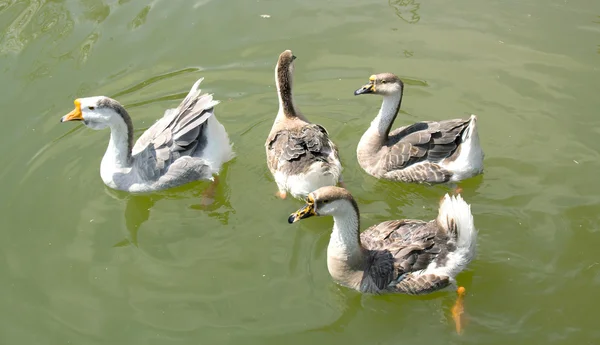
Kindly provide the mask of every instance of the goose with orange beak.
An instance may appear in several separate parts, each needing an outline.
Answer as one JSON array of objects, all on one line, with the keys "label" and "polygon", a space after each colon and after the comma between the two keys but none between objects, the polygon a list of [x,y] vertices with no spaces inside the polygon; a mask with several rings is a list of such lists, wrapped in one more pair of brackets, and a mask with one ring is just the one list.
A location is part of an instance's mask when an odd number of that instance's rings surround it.
[{"label": "goose with orange beak", "polygon": [[74,101],[75,108],[59,120],[63,122],[81,121],[86,127],[96,130],[109,128],[111,132],[109,143],[100,165],[100,175],[105,184],[114,189],[132,192],[148,192],[167,189],[197,180],[214,180],[214,176],[218,174],[223,164],[232,159],[234,155],[228,135],[224,128],[215,117],[214,108],[219,102],[213,99],[212,95],[204,93],[199,89],[201,78],[192,87],[188,94],[176,109],[167,109],[163,117],[146,130],[134,144],[134,132],[131,117],[125,108],[114,99],[103,96],[80,98]]}]

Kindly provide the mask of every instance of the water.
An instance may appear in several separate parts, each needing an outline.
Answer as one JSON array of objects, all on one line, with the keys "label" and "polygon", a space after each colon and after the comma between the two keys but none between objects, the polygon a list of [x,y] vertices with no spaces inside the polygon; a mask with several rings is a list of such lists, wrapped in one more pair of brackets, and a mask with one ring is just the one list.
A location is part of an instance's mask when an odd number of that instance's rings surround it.
[{"label": "water", "polygon": [[[0,101],[2,112],[0,170],[1,186],[0,343],[5,344],[501,344],[595,344],[599,342],[597,292],[600,285],[599,226],[600,201],[599,160],[600,5],[593,1],[509,1],[417,2],[409,0],[201,1],[0,0]],[[358,200],[364,227],[392,218],[435,218],[440,197],[453,186],[428,187],[379,181],[360,171],[355,154],[356,144],[379,108],[380,97],[352,95],[373,73],[394,72],[406,81],[405,101],[395,127],[419,120],[438,120],[477,114],[485,157],[485,174],[461,183],[464,197],[471,205],[480,234],[478,257],[457,280],[467,288],[465,333],[457,335],[449,312],[455,297],[451,292],[422,296],[364,296],[333,284],[324,259],[332,219],[320,218],[287,225],[287,216],[303,204],[299,201],[275,199],[276,186],[267,170],[263,145],[278,108],[272,72],[279,52],[291,48],[296,56],[296,101],[309,119],[325,126],[340,149],[346,184]],[[201,205],[202,192],[209,184],[203,181],[162,193],[136,197],[106,188],[99,177],[99,165],[110,133],[93,131],[74,123],[59,124],[60,117],[71,110],[75,97],[102,95],[115,97],[130,110],[138,136],[169,107],[175,107],[198,77],[206,77],[202,87],[222,101],[215,112],[228,131],[239,156],[224,169],[214,202],[206,208]]]}]

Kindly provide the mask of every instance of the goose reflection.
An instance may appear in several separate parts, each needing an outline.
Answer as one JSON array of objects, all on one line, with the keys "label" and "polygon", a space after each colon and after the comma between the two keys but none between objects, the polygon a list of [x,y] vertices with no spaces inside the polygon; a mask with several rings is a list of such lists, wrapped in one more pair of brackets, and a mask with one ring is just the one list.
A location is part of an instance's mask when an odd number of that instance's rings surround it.
[{"label": "goose reflection", "polygon": [[[485,178],[483,174],[479,175],[457,183],[452,182],[436,185],[430,185],[412,184],[404,183],[401,190],[393,187],[399,183],[392,181],[377,180],[372,188],[375,195],[379,195],[378,202],[382,201],[387,205],[397,205],[396,207],[400,209],[404,207],[408,207],[422,204],[422,200],[431,198],[440,197],[447,193],[456,194],[460,194],[466,197],[471,198],[479,194],[478,191],[483,184]],[[361,203],[368,204],[370,200],[361,200]]]},{"label": "goose reflection", "polygon": [[138,247],[139,235],[138,233],[142,225],[149,219],[151,211],[155,204],[163,199],[180,200],[188,200],[192,201],[187,207],[200,212],[204,212],[210,217],[216,219],[224,225],[228,223],[233,209],[229,200],[230,196],[230,187],[225,183],[227,168],[224,168],[219,176],[215,178],[215,182],[200,181],[183,186],[158,193],[144,194],[132,194],[115,190],[105,187],[105,191],[112,197],[119,200],[125,200],[126,204],[124,214],[125,220],[125,224],[128,234],[126,238],[113,245],[113,247],[126,247],[132,245]]}]

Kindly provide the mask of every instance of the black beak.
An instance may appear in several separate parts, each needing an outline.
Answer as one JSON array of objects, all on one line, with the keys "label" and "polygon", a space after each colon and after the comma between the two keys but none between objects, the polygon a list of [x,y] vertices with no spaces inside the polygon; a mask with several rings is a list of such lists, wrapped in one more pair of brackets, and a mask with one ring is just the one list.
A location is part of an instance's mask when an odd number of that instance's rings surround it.
[{"label": "black beak", "polygon": [[287,222],[291,224],[299,220],[314,216],[316,215],[316,213],[314,207],[314,203],[307,203],[304,207],[290,215]]},{"label": "black beak", "polygon": [[297,57],[294,55],[292,55],[292,60],[295,60]]},{"label": "black beak", "polygon": [[354,95],[357,96],[363,94],[367,94],[374,93],[375,89],[374,85],[370,83],[368,84],[367,84],[362,87],[354,92]]}]

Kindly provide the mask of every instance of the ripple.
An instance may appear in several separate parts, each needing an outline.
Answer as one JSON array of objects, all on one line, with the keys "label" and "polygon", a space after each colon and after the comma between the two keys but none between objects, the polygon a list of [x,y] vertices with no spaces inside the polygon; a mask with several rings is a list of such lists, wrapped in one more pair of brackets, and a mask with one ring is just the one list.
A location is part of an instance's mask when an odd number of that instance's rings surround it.
[{"label": "ripple", "polygon": [[105,21],[109,16],[111,12],[109,5],[102,3],[102,1],[89,1],[82,1],[87,5],[83,12],[84,18],[85,18],[96,23],[101,23]]},{"label": "ripple", "polygon": [[144,24],[146,22],[148,14],[153,6],[147,5],[149,6],[144,7],[130,23],[129,25],[130,29],[134,29],[138,28]]},{"label": "ripple", "polygon": [[79,49],[79,55],[77,60],[79,65],[82,66],[88,59],[94,46],[98,41],[101,35],[97,32],[93,32],[84,39]]},{"label": "ripple", "polygon": [[111,98],[117,98],[123,95],[126,95],[140,90],[155,83],[168,79],[176,77],[183,74],[193,73],[202,70],[199,68],[186,68],[178,70],[171,72],[169,72],[151,77],[145,80],[140,82],[135,85],[124,90],[118,92],[111,96]]},{"label": "ripple", "polygon": [[420,7],[420,3],[413,0],[388,0],[388,5],[394,9],[396,16],[397,16],[404,21],[409,24],[415,24],[419,22],[421,18],[419,11]]},{"label": "ripple", "polygon": [[[167,1],[0,1],[0,68],[4,81],[0,95],[6,111],[0,137],[7,149],[2,158],[2,233],[2,308],[7,316],[1,331],[5,338],[22,343],[235,343],[408,343],[412,342],[494,344],[597,340],[594,293],[600,284],[600,262],[597,258],[600,202],[597,180],[599,122],[595,116],[597,27],[585,6],[466,2],[440,6],[407,0],[332,2],[196,2],[177,4]],[[485,174],[460,184],[474,214],[479,233],[479,255],[458,280],[467,286],[466,312],[469,322],[464,336],[455,336],[449,314],[453,293],[424,297],[398,296],[363,296],[333,283],[325,265],[331,219],[319,218],[290,228],[285,217],[301,205],[300,200],[277,200],[273,195],[276,187],[264,162],[264,142],[278,108],[272,74],[277,54],[288,46],[298,55],[296,87],[299,105],[311,120],[324,124],[340,148],[346,183],[359,202],[364,227],[387,219],[435,217],[440,197],[454,186],[416,186],[379,181],[363,173],[355,159],[356,144],[381,104],[374,98],[353,98],[352,93],[374,72],[391,71],[406,79],[407,95],[397,126],[421,119],[442,119],[473,111],[479,115],[486,156]],[[110,134],[76,126],[59,126],[57,112],[62,113],[75,96],[110,94],[133,110],[137,136],[160,116],[165,108],[176,105],[198,77],[206,77],[203,87],[221,101],[217,112],[241,155],[225,167],[213,202],[202,205],[203,181],[167,192],[136,196],[113,191],[104,186],[97,172]],[[271,14],[269,21],[259,18],[261,12]]]}]

